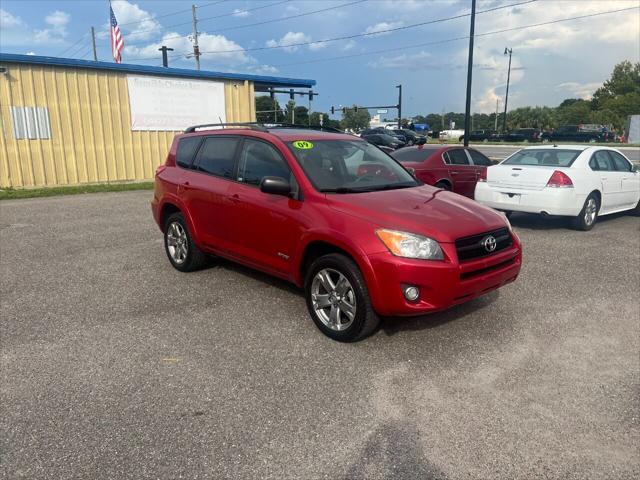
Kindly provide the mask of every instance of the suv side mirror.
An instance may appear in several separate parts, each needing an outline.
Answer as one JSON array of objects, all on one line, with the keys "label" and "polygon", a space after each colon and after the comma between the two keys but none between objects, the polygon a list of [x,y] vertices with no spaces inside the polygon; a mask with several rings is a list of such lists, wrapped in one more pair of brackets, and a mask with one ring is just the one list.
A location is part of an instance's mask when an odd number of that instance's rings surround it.
[{"label": "suv side mirror", "polygon": [[640,172],[640,165],[633,162],[631,171],[634,172]]},{"label": "suv side mirror", "polygon": [[262,179],[260,185],[260,189],[262,192],[276,195],[289,196],[291,193],[291,186],[288,181],[281,177],[271,176],[267,176]]},{"label": "suv side mirror", "polygon": [[415,145],[422,145],[426,144],[426,138],[422,137],[420,137],[416,139]]}]

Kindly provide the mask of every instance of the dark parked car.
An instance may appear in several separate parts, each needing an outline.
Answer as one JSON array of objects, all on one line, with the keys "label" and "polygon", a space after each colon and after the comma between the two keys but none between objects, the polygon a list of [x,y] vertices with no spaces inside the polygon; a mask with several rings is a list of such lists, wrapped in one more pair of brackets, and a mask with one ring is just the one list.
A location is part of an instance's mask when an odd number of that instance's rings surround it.
[{"label": "dark parked car", "polygon": [[542,133],[542,142],[556,142],[560,141],[569,142],[588,142],[592,143],[599,142],[607,142],[615,140],[615,134],[604,127],[594,128],[581,125],[570,125],[566,126],[562,126],[552,131]]},{"label": "dark parked car", "polygon": [[[469,140],[472,141],[483,141],[481,142],[497,141],[499,140],[499,136],[497,131],[484,129],[482,130],[474,130],[469,133]],[[464,134],[459,139],[461,142],[464,141]]]},{"label": "dark parked car", "polygon": [[413,171],[414,176],[425,183],[469,197],[473,198],[476,183],[481,174],[492,164],[491,160],[481,153],[474,149],[455,146],[442,147],[437,145],[426,145],[422,146],[409,147],[393,152],[392,156],[401,163],[404,167]]},{"label": "dark parked car", "polygon": [[[164,236],[165,251],[172,266],[183,273],[204,267],[209,254],[226,258],[290,282],[303,289],[310,316],[323,333],[339,341],[356,341],[374,332],[381,316],[413,316],[441,310],[473,299],[516,280],[522,261],[520,242],[503,215],[475,202],[421,183],[392,158],[362,139],[346,134],[292,128],[236,125],[241,128],[206,130],[227,125],[216,124],[191,127],[175,138],[166,160],[156,171],[152,208],[153,216]],[[269,317],[271,306],[264,308],[259,293],[237,292],[244,300],[255,302],[256,321],[272,323],[285,336],[292,328],[282,328]],[[212,294],[205,282],[189,282],[195,296]],[[184,288],[185,283],[175,276],[171,282]],[[224,319],[225,312],[217,312],[212,321]],[[238,339],[245,333],[238,329]]]},{"label": "dark parked car", "polygon": [[532,128],[523,128],[519,129],[505,133],[499,136],[499,139],[504,141],[511,142],[520,142],[531,143],[538,142],[542,141],[542,133],[540,130]]},{"label": "dark parked car", "polygon": [[395,150],[405,146],[404,142],[398,138],[387,134],[376,133],[376,134],[367,135],[363,135],[362,138],[370,143],[378,146],[382,146],[391,148]]}]

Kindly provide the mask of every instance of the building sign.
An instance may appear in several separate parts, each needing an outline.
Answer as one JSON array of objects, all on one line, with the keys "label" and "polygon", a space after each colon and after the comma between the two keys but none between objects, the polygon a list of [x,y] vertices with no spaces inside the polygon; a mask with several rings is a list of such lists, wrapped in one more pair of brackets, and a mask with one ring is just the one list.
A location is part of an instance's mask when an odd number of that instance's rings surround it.
[{"label": "building sign", "polygon": [[135,131],[178,131],[183,130],[189,126],[206,123],[222,123],[226,122],[224,83],[217,81],[182,79],[163,77],[127,75],[127,79],[131,114],[131,128]]}]

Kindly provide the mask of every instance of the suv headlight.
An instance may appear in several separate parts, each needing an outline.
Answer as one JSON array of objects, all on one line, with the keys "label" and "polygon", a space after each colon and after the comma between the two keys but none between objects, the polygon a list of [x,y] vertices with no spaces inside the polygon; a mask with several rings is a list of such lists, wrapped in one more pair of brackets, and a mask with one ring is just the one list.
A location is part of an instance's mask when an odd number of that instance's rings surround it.
[{"label": "suv headlight", "polygon": [[444,256],[441,248],[437,241],[430,238],[415,234],[399,231],[384,229],[378,229],[376,234],[394,256],[409,258],[435,260],[443,260]]}]

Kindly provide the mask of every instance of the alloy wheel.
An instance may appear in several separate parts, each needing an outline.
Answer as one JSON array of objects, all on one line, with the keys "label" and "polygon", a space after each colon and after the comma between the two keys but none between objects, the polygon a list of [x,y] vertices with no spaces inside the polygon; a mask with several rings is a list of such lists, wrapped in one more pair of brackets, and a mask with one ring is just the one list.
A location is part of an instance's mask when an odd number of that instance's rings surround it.
[{"label": "alloy wheel", "polygon": [[336,270],[328,268],[319,271],[313,279],[311,287],[311,298],[313,309],[320,321],[328,328],[335,331],[343,331],[350,327],[355,318],[357,306],[355,292],[350,282],[343,274]]},{"label": "alloy wheel", "polygon": [[184,227],[178,222],[172,222],[167,229],[167,248],[172,260],[179,265],[185,262],[188,254],[188,238]]},{"label": "alloy wheel", "polygon": [[591,226],[595,222],[597,211],[597,201],[593,198],[589,198],[585,207],[584,219],[586,225]]}]

